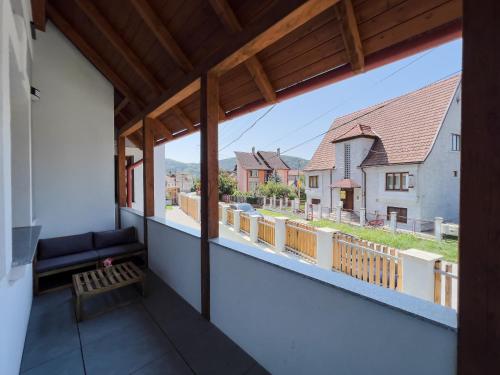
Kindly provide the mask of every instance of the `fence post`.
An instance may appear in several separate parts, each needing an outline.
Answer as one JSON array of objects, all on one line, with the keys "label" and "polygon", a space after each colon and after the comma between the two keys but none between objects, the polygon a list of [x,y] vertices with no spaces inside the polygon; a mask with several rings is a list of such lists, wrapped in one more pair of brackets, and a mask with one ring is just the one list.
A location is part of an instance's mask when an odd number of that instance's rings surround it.
[{"label": "fence post", "polygon": [[235,233],[239,233],[240,229],[240,214],[242,211],[243,210],[239,210],[235,209],[234,211],[233,209],[233,224]]},{"label": "fence post", "polygon": [[196,196],[194,197],[197,205],[197,220],[195,221],[201,222],[201,198],[200,196]]},{"label": "fence post", "polygon": [[290,198],[286,197],[284,199],[284,204],[285,208],[288,208],[288,205],[289,199]]},{"label": "fence post", "polygon": [[442,226],[444,219],[441,217],[435,217],[434,224],[434,232],[436,240],[441,241],[442,239]]},{"label": "fence post", "polygon": [[283,209],[283,198],[279,198],[279,210],[282,211]]},{"label": "fence post", "polygon": [[342,204],[342,202],[340,202],[337,204],[336,215],[336,222],[339,223],[341,222]]},{"label": "fence post", "polygon": [[316,251],[316,255],[317,265],[322,268],[329,270],[331,270],[333,266],[333,239],[334,233],[339,231],[329,228],[316,228],[316,234],[317,240],[316,242],[317,246]]},{"label": "fence post", "polygon": [[434,302],[434,281],[435,283],[434,267],[435,263],[440,260],[443,256],[423,251],[417,249],[399,250],[399,261],[403,264],[402,292],[423,299]]},{"label": "fence post", "polygon": [[222,207],[222,223],[225,225],[227,225],[227,220],[228,214],[227,216],[227,211],[229,207],[228,205],[224,204]]},{"label": "fence post", "polygon": [[396,233],[397,223],[397,213],[395,212],[390,212],[390,229],[392,233]]},{"label": "fence post", "polygon": [[360,226],[363,227],[366,225],[366,208],[360,208]]},{"label": "fence post", "polygon": [[278,252],[284,252],[285,250],[286,238],[286,223],[288,219],[287,217],[276,217],[275,220],[275,251]]},{"label": "fence post", "polygon": [[[298,197],[294,199],[294,211],[298,211],[300,208],[300,200]],[[307,207],[307,204],[306,205]]]},{"label": "fence post", "polygon": [[252,242],[257,243],[258,241],[258,232],[259,228],[258,225],[258,221],[260,217],[259,215],[250,215],[249,217],[250,225],[249,236]]}]

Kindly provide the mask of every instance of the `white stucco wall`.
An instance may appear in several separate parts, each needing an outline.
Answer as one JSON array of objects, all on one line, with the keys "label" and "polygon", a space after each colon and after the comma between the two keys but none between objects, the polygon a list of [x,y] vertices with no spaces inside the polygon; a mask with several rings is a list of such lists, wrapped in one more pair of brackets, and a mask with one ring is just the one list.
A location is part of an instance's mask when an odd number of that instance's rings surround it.
[{"label": "white stucco wall", "polygon": [[[451,150],[452,142],[452,138],[451,134],[461,134],[461,86],[460,84],[451,102],[446,116],[437,136],[433,147],[421,168],[421,172],[417,180],[422,187],[422,199],[421,208],[423,217],[432,219],[437,216],[443,217],[447,220],[458,223],[459,215],[460,163],[460,152]],[[457,177],[453,176],[453,171],[457,171]]]},{"label": "white stucco wall", "polygon": [[115,225],[114,203],[114,116],[113,87],[79,51],[49,22],[45,33],[39,33],[34,45],[35,57],[33,76],[34,86],[41,90],[41,100],[33,104],[33,148],[34,194],[36,219],[42,226],[42,237],[49,237],[80,233],[87,231],[113,229]]},{"label": "white stucco wall", "polygon": [[[29,197],[23,197],[28,199],[28,205],[21,201],[21,197],[29,193],[30,186],[29,177],[29,166],[25,163],[30,160],[29,126],[30,100],[26,100],[29,83],[31,60],[31,41],[28,37],[31,7],[29,2],[25,0],[13,1],[0,1],[0,375],[17,375],[19,371],[32,300],[32,266],[28,265],[12,268],[12,226],[30,219],[20,214],[31,210]],[[20,184],[27,184],[20,191]],[[15,9],[11,9],[11,4],[15,4]]]},{"label": "white stucco wall", "polygon": [[[331,170],[321,170],[319,171],[305,171],[305,191],[307,199],[307,203],[311,204],[312,199],[320,199],[320,204],[324,207],[330,207],[330,184],[331,186],[330,178]],[[309,176],[318,176],[318,188],[309,188]]]}]

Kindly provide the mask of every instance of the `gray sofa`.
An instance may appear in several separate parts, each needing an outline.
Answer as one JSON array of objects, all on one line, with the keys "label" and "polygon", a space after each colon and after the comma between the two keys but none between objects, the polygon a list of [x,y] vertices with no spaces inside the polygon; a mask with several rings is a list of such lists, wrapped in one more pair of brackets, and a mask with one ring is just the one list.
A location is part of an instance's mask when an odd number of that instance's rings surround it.
[{"label": "gray sofa", "polygon": [[90,232],[82,234],[39,240],[33,269],[34,271],[34,290],[37,295],[39,292],[39,282],[40,278],[60,273],[90,266],[94,267],[98,267],[100,262],[106,258],[119,259],[136,256],[143,256],[145,253],[145,248],[143,244],[138,241],[136,230],[133,226],[128,228],[99,232]]}]

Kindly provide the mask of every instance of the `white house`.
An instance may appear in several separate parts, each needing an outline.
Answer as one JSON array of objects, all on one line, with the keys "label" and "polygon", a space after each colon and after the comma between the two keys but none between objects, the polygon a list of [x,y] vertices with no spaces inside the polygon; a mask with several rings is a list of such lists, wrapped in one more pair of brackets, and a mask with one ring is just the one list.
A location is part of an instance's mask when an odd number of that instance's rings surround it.
[{"label": "white house", "polygon": [[397,212],[398,226],[419,231],[428,229],[435,217],[442,217],[446,220],[457,222],[459,214],[460,141],[460,109],[461,75],[456,75],[415,91],[339,118],[335,120],[306,168],[306,192],[308,205],[318,214],[318,207],[324,213],[334,211],[340,202],[345,210],[352,210],[355,217],[360,214],[360,208],[366,208],[366,220],[387,220],[390,212]]}]

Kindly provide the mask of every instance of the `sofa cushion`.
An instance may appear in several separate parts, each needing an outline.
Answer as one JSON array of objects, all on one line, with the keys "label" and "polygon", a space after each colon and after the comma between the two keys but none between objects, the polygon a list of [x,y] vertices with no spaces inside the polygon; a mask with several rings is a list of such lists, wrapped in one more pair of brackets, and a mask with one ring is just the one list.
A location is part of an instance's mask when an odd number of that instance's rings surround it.
[{"label": "sofa cushion", "polygon": [[37,261],[36,266],[36,272],[40,273],[62,268],[94,261],[98,260],[98,255],[96,251],[92,250],[73,254],[46,259],[41,260]]},{"label": "sofa cushion", "polygon": [[39,240],[38,245],[38,259],[47,259],[81,252],[93,249],[93,239],[92,232],[82,234]]},{"label": "sofa cushion", "polygon": [[137,239],[135,227],[130,227],[122,229],[99,232],[94,232],[94,245],[95,249],[99,249],[111,247],[119,245],[127,244],[132,243],[137,241]]},{"label": "sofa cushion", "polygon": [[125,254],[132,253],[144,250],[145,248],[143,244],[138,242],[134,243],[109,247],[97,250],[98,255],[100,260],[107,258]]}]

